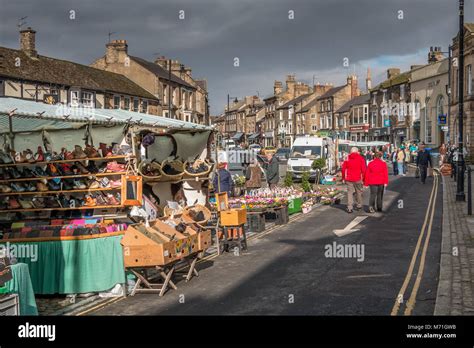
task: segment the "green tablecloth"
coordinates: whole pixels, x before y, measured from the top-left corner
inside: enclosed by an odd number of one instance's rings
[[[35,297],[29,272],[28,265],[24,263],[18,263],[10,266],[12,273],[12,279],[6,283],[8,293],[14,293],[19,295],[20,315],[24,316],[31,315],[38,315]]]
[[[110,236],[101,238],[78,240],[31,242],[21,242],[15,244],[29,244],[37,248],[37,259],[17,257],[18,261],[28,264],[33,287],[35,294],[64,294],[98,292],[108,290],[118,283],[125,284],[125,277],[122,248],[120,244],[122,236]]]

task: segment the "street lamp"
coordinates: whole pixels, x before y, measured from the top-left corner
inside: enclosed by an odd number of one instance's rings
[[[459,0],[459,56],[458,60],[459,64],[458,75],[458,101],[459,117],[458,121],[459,127],[458,150],[457,173],[457,184],[456,201],[465,201],[464,184],[464,167],[463,144],[463,110],[464,88],[464,0]]]

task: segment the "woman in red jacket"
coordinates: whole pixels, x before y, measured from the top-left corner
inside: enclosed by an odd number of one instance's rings
[[[376,152],[374,160],[370,162],[367,168],[364,179],[364,185],[370,187],[369,212],[374,214],[375,210],[381,212],[382,210],[383,197],[384,189],[388,184],[388,173],[387,164],[381,159],[382,153],[380,152]]]

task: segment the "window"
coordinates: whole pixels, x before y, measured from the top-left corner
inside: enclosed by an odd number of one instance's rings
[[[279,112],[279,116],[281,122],[283,119],[283,111],[281,110]]]
[[[143,100],[142,103],[141,108],[142,106],[141,112],[144,113],[148,113],[148,102],[145,100]]]
[[[403,100],[405,97],[405,85],[400,85],[400,100]]]
[[[386,103],[386,98],[387,92],[385,89],[383,92],[382,103]]]
[[[468,65],[466,71],[466,75],[467,91],[467,95],[471,95],[473,92],[473,80],[472,69],[472,65]]]
[[[93,99],[93,93],[87,92],[82,92],[81,95],[81,101],[82,105],[88,107],[92,107],[94,106]]]
[[[120,100],[121,100],[120,96],[114,96],[114,106],[113,104],[114,109],[120,109]]]
[[[363,106],[363,123],[367,124],[368,122],[368,106]]]
[[[125,97],[124,100],[124,110],[128,110],[126,111],[130,110],[130,99],[129,97]]]
[[[312,131],[317,131],[318,128],[317,125],[312,125]]]
[[[330,101],[327,101],[327,110],[330,111],[331,109],[331,105]]]
[[[71,106],[79,106],[79,91],[71,91]]]
[[[312,113],[314,114],[311,114],[311,119],[315,119],[316,118],[316,114]]]
[[[321,102],[320,107],[320,111],[323,112],[324,110],[324,102]]]
[[[133,111],[138,112],[139,110],[139,99],[135,98],[133,102]]]

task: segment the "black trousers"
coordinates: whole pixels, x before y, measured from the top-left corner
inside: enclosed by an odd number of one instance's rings
[[[427,174],[427,170],[428,166],[426,165],[419,165],[421,181],[423,184],[426,180]]]
[[[383,201],[384,185],[370,185],[370,190],[369,207],[371,207],[378,211],[382,210]]]

